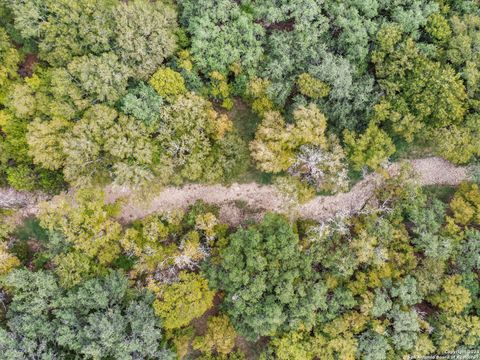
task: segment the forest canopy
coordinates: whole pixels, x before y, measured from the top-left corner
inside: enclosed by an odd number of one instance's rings
[[[473,0],[0,0],[0,190],[34,199],[21,209],[0,208],[0,356],[8,360],[53,359],[348,360],[413,359],[452,353],[476,356],[480,347],[480,192],[478,176],[453,187],[422,187],[411,168],[398,166],[394,177],[388,164],[418,157],[439,157],[453,164],[478,170],[480,151],[480,3]],[[207,185],[229,185],[241,183],[280,194],[286,209],[256,213],[237,198],[223,208],[197,200],[193,195],[167,202],[164,212],[142,212],[142,216],[122,217],[130,199],[144,204],[160,191],[202,189]],[[293,210],[315,197],[339,199],[362,180],[379,179],[377,189],[358,212],[347,209],[327,219],[302,218]],[[224,221],[229,210],[242,218],[236,222]],[[108,192],[113,189],[133,195],[118,199]]]

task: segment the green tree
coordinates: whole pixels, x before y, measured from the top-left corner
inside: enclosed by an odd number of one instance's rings
[[[213,305],[213,300],[215,292],[208,289],[208,281],[198,274],[185,272],[180,272],[178,282],[170,284],[162,285],[151,284],[150,288],[158,295],[153,305],[156,314],[164,319],[164,325],[166,329],[173,329],[185,326],[192,320],[201,316]]]
[[[49,231],[57,231],[64,235],[67,243],[70,243],[75,249],[91,258],[104,265],[110,263],[119,255],[121,250],[119,242],[122,231],[122,227],[113,217],[118,209],[117,204],[105,204],[103,193],[99,192],[94,189],[84,189],[78,191],[74,199],[70,198],[65,195],[61,195],[50,203],[42,203],[39,218],[42,226]]]
[[[312,326],[316,311],[326,308],[326,288],[315,279],[316,275],[312,268],[312,258],[300,249],[298,236],[286,219],[278,215],[268,214],[261,223],[239,230],[230,236],[228,246],[221,250],[218,267],[211,263],[207,270],[208,277],[213,287],[225,292],[225,306],[235,328],[244,336],[253,340],[263,335],[274,335],[277,331],[298,329],[301,325]]]
[[[394,309],[391,313],[393,324],[393,333],[392,337],[393,343],[398,350],[411,350],[414,346],[416,342],[420,332],[420,328],[418,316],[415,311],[403,311],[398,309]]]
[[[387,353],[390,348],[387,340],[383,335],[370,331],[362,334],[359,341],[358,351],[362,359],[369,360],[382,360],[387,358]]]
[[[363,168],[361,167],[367,166],[371,169],[375,170],[379,169],[380,165],[386,161],[395,151],[395,146],[389,136],[375,124],[371,122],[365,132],[359,136],[347,130],[344,134],[344,141],[346,146],[348,157],[353,166],[354,169],[359,170]]]
[[[159,1],[153,2],[145,0],[134,0],[136,1],[122,2],[115,8],[113,15],[115,34],[115,50],[123,64],[129,68],[137,79],[147,80],[148,78],[166,58],[172,55],[176,47],[176,38],[174,34],[177,28],[175,8],[165,1]]]
[[[230,66],[235,63],[239,64],[242,70],[251,73],[255,68],[262,55],[262,39],[265,32],[260,25],[255,23],[251,14],[239,4],[226,0],[219,0],[214,3],[207,0],[182,0],[179,4],[181,8],[181,22],[191,36],[191,51],[196,65],[203,74],[208,74],[215,70],[226,75]]]
[[[64,290],[59,287],[53,275],[46,271],[32,272],[20,270],[11,273],[7,278],[6,285],[12,293],[13,299],[8,311],[7,329],[0,329],[0,347],[8,358],[26,358],[43,355],[50,359],[55,355],[61,358],[73,353],[88,359],[97,359],[105,357],[120,359],[131,359],[137,357],[163,359],[171,359],[172,355],[169,350],[160,347],[162,336],[161,328],[151,306],[152,296],[128,291],[128,281],[122,274],[113,272],[104,277],[90,280],[73,289]]]
[[[164,102],[162,98],[157,94],[153,88],[142,82],[137,86],[129,90],[127,94],[121,99],[121,109],[126,115],[130,115],[143,122],[148,125],[155,126],[157,125],[160,117],[160,109]]]
[[[473,229],[468,229],[465,234],[465,239],[461,243],[461,248],[459,254],[456,258],[456,262],[459,267],[465,272],[472,272],[480,269],[480,231]]]
[[[130,69],[120,62],[118,57],[113,51],[96,56],[91,54],[76,58],[68,64],[68,70],[78,82],[81,89],[90,97],[111,104],[115,103],[118,99],[125,95],[129,77],[132,74]]]
[[[220,354],[225,355],[229,354],[234,348],[237,335],[235,330],[231,324],[229,318],[225,315],[219,315],[208,319],[207,324],[207,329],[205,335],[195,338],[193,344],[194,348],[208,354],[215,351]]]
[[[399,297],[403,305],[407,306],[411,306],[421,302],[422,298],[418,292],[417,287],[417,282],[415,278],[411,276],[407,276],[401,281],[397,287],[392,288],[391,292],[393,297]]]

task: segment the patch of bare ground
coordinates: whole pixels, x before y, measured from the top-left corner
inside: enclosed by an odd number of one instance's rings
[[[245,355],[247,360],[251,360],[258,359],[259,355],[262,351],[267,346],[269,341],[269,337],[262,337],[255,342],[251,342],[247,340],[242,336],[238,336],[236,340],[236,347],[242,351]]]
[[[167,187],[158,192],[153,191],[147,196],[140,197],[128,187],[108,186],[104,189],[108,202],[122,199],[123,205],[119,219],[125,223],[142,218],[152,213],[165,212],[180,208],[184,210],[199,200],[220,206],[220,220],[235,226],[259,219],[266,211],[272,211],[320,221],[328,219],[339,213],[354,213],[360,210],[372,196],[375,189],[385,180],[382,175],[375,173],[368,175],[348,192],[329,196],[319,196],[302,205],[292,205],[273,185],[260,185],[256,183],[234,184],[230,186],[193,184],[180,187]],[[457,185],[466,180],[470,180],[470,173],[468,167],[457,167],[441,158],[431,157],[420,159],[408,160],[417,175],[417,179],[421,185]],[[17,192],[10,189],[1,189],[0,194],[0,208],[21,208],[20,215],[32,214],[36,213],[36,203],[43,198],[27,193]],[[394,163],[386,169],[389,174],[394,175],[398,172],[400,167],[398,163]]]
[[[24,61],[20,66],[18,70],[18,74],[23,78],[32,76],[35,66],[38,62],[38,58],[37,54],[27,54]]]
[[[249,217],[253,220],[261,217],[264,212],[271,211],[293,214],[302,218],[307,218],[321,221],[332,217],[339,213],[354,213],[362,208],[372,196],[375,190],[384,180],[383,176],[373,172],[356,184],[349,192],[326,196],[319,196],[304,204],[292,207],[275,187],[270,185],[260,185],[255,183],[241,184],[234,184],[228,187],[220,185],[190,185],[179,188],[169,187],[152,197],[151,201],[140,204],[127,200],[121,215],[121,219],[127,222],[135,219],[142,218],[152,213],[172,210],[178,208],[186,208],[199,200],[219,205],[221,220],[233,225],[243,224]],[[408,161],[418,176],[418,180],[421,185],[457,185],[461,182],[469,179],[469,170],[465,167],[458,167],[440,158],[430,156],[430,158],[410,160]],[[125,188],[108,187],[107,192],[109,202],[124,196],[130,198],[135,195]],[[399,170],[399,164],[394,163],[387,168],[388,174],[395,175]]]

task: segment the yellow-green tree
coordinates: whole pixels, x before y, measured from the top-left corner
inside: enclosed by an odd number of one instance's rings
[[[178,281],[171,284],[159,284],[151,283],[149,287],[157,294],[157,298],[154,302],[153,306],[156,314],[164,319],[163,324],[166,329],[173,329],[185,326],[192,320],[201,316],[213,305],[213,300],[215,292],[208,289],[208,281],[198,274],[185,272],[181,272],[178,277]]]
[[[207,324],[207,329],[205,335],[195,338],[193,343],[193,347],[205,353],[211,353],[213,350],[219,354],[226,355],[232,351],[235,345],[235,340],[237,335],[235,330],[231,324],[227,315],[220,315],[209,318]]]
[[[431,297],[431,302],[447,313],[460,314],[465,308],[471,301],[471,295],[469,291],[465,288],[459,284],[462,279],[461,275],[452,275],[445,278],[442,287],[442,291],[438,293]]]
[[[7,243],[5,241],[1,240],[0,241],[0,276],[2,276],[8,274],[11,270],[20,265],[20,262],[18,258],[9,252],[9,248]]]
[[[299,89],[300,93],[313,99],[317,99],[322,98],[328,96],[330,90],[329,86],[322,81],[317,79],[309,74],[307,73],[302,73],[298,78],[297,82]]]
[[[152,76],[149,83],[157,92],[160,96],[166,99],[170,100],[174,100],[178,96],[186,93],[185,82],[181,74],[167,67],[160,67]]]
[[[120,240],[122,232],[122,226],[113,218],[119,209],[117,204],[106,204],[103,192],[96,189],[82,189],[77,192],[74,198],[71,198],[67,195],[61,195],[49,202],[41,204],[39,215],[41,226],[50,231],[56,231],[61,233],[65,237],[66,241],[72,245],[74,249],[88,256],[89,258],[94,259],[100,264],[104,265],[113,261],[121,253]]]
[[[452,211],[455,222],[461,225],[480,224],[480,190],[477,184],[471,184],[465,183],[460,185],[450,203],[450,207]]]
[[[380,165],[386,161],[395,151],[395,146],[387,133],[379,128],[375,123],[371,122],[365,132],[360,135],[358,135],[348,130],[345,131],[344,136],[344,140],[349,160],[352,164],[354,169],[359,170],[366,166],[374,170],[379,169]]]
[[[259,169],[268,172],[276,173],[287,170],[295,161],[295,156],[301,145],[312,145],[322,147],[326,146],[325,128],[326,130],[326,119],[315,104],[309,104],[311,105],[298,107],[293,113],[294,122],[291,124],[287,124],[282,116],[279,112],[273,111],[265,113],[263,120],[256,133],[255,138],[250,144],[251,155],[255,160]]]
[[[38,164],[47,169],[53,170],[57,170],[63,167],[65,160],[65,154],[63,150],[63,140],[71,125],[68,121],[60,118],[56,118],[49,121],[43,121],[37,118],[28,125],[27,141],[29,146],[29,155],[32,156],[34,163]]]
[[[5,97],[8,93],[8,89],[10,84],[18,77],[17,70],[18,65],[21,59],[20,55],[18,51],[10,42],[10,40],[4,28],[0,27],[0,105],[4,102]]]

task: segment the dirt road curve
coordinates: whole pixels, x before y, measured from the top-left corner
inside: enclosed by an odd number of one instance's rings
[[[177,208],[186,208],[198,200],[219,205],[221,209],[221,220],[233,224],[241,223],[247,217],[255,217],[266,211],[289,212],[304,218],[309,218],[317,220],[325,220],[340,212],[354,212],[362,208],[382,179],[379,174],[371,174],[355,185],[349,192],[330,196],[319,196],[307,203],[299,206],[293,206],[272,186],[259,185],[255,183],[243,184],[234,184],[228,187],[220,185],[201,185],[197,184],[180,187],[166,187],[157,195],[152,194],[149,201],[139,200],[127,187],[110,186],[105,189],[108,201],[124,198],[124,205],[121,215],[121,220],[125,222],[144,217],[151,213],[168,211]],[[465,180],[469,179],[469,170],[465,167],[457,167],[440,158],[432,157],[430,158],[416,159],[410,161],[422,185],[442,184],[447,185],[456,185]],[[36,209],[36,203],[45,197],[38,194],[33,194],[17,192],[10,189],[2,189],[0,193],[0,208],[22,208],[26,215],[34,213]],[[386,170],[393,175],[398,169],[398,164],[392,164]]]
[[[122,221],[129,221],[140,218],[152,213],[187,207],[198,200],[216,204],[221,207],[221,220],[233,224],[241,223],[246,215],[245,208],[261,213],[265,211],[292,212],[303,218],[309,218],[317,220],[325,220],[340,212],[353,212],[362,208],[365,203],[372,195],[373,191],[382,178],[379,174],[371,174],[355,185],[349,192],[330,196],[319,196],[305,204],[292,208],[274,186],[263,186],[255,183],[243,184],[235,184],[229,187],[218,185],[190,185],[180,188],[167,188],[153,198],[149,204],[140,204],[134,201],[127,201],[122,212]],[[417,159],[410,161],[422,185],[442,184],[447,185],[456,185],[470,177],[467,167],[457,167],[440,158],[432,157],[431,158]],[[130,191],[125,188],[107,188],[107,195],[110,201],[123,196],[130,197]],[[394,174],[399,168],[398,164],[392,164],[388,169],[389,173]],[[242,206],[237,206],[240,201]]]

